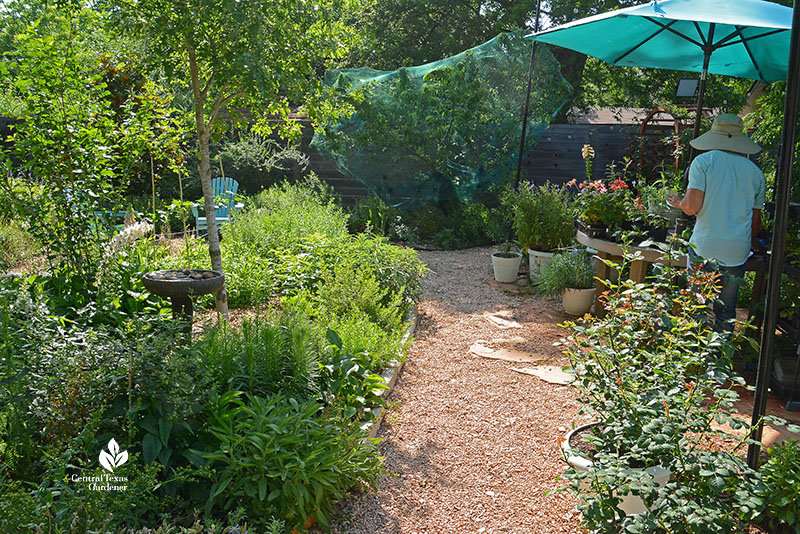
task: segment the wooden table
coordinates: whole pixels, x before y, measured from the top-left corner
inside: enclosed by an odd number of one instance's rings
[[[648,268],[651,263],[667,264],[683,268],[687,268],[687,258],[685,254],[675,254],[670,258],[667,253],[659,249],[630,246],[623,252],[622,246],[618,243],[596,238],[591,238],[582,231],[577,230],[577,241],[587,247],[596,250],[601,261],[597,261],[596,276],[595,314],[599,317],[605,316],[605,310],[600,300],[601,294],[609,288],[604,281],[616,280],[620,274],[608,266],[603,260],[609,260],[615,262],[620,262],[624,253],[633,257],[630,261],[630,280],[636,283],[644,282]],[[763,298],[766,287],[765,274],[768,263],[763,256],[751,256],[744,267],[748,271],[755,271],[756,275],[749,312],[750,317],[754,316],[755,305]]]

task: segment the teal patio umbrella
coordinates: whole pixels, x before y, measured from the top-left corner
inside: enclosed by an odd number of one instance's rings
[[[711,73],[765,81],[786,80],[792,19],[792,8],[761,0],[656,0],[649,3],[600,14],[529,35],[533,40],[566,48],[596,57],[612,65],[644,67],[697,72],[701,73],[694,136],[698,135],[707,75]]]

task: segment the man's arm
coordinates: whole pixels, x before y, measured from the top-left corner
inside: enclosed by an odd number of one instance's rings
[[[693,188],[689,188],[683,198],[678,195],[674,195],[668,199],[669,204],[674,207],[680,209],[687,215],[694,215],[699,212],[703,205],[705,192],[701,190]]]
[[[751,249],[758,252],[762,252],[764,248],[757,236],[760,231],[761,227],[761,209],[753,209],[752,217],[751,234]]]

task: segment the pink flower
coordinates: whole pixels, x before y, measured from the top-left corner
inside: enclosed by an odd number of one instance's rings
[[[573,179],[568,182],[567,182],[566,186],[569,187],[575,186],[577,182],[577,181],[574,177]]]

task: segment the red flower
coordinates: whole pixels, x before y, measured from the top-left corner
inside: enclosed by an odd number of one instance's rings
[[[625,181],[620,178],[616,178],[609,187],[614,191],[617,191],[622,189],[626,189],[629,187],[628,186]]]

